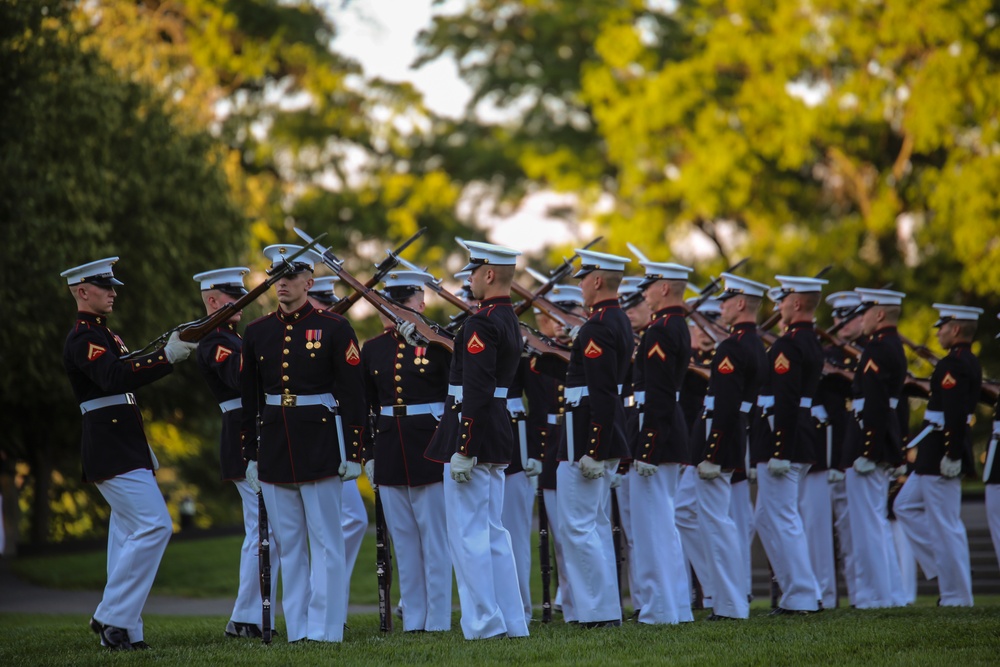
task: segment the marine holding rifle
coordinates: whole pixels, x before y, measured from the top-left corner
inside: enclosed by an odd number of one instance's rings
[[[69,380],[83,416],[82,456],[84,482],[93,482],[111,507],[108,549],[107,581],[102,600],[90,621],[90,628],[100,636],[101,645],[114,650],[149,649],[144,640],[141,613],[172,531],[172,521],[155,479],[157,460],[147,442],[140,413],[132,392],[173,372],[174,364],[187,358],[197,345],[182,341],[175,331],[164,347],[149,354],[122,359],[128,352],[123,340],[107,326],[117,294],[115,288],[124,284],[114,277],[112,265],[118,261],[117,256],[81,265],[60,273],[66,279],[77,306],[77,318],[65,342],[63,358]]]
[[[347,608],[345,546],[341,523],[342,483],[360,476],[362,432],[366,423],[360,350],[353,328],[345,318],[310,304],[306,296],[313,283],[314,256],[307,253],[294,259],[291,269],[275,283],[279,308],[249,325],[245,333],[242,358],[241,391],[243,415],[241,429],[247,481],[262,491],[278,550],[284,583],[282,601],[289,643],[302,640],[342,642]],[[292,245],[272,245],[263,252],[276,268],[300,248]],[[260,442],[256,438],[256,419],[260,417]]]

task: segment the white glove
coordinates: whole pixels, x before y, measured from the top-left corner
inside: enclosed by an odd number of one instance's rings
[[[962,461],[949,458],[948,456],[944,456],[941,461],[940,466],[940,470],[943,477],[950,478],[956,477],[961,473]]]
[[[865,475],[872,473],[876,468],[876,463],[862,455],[861,457],[856,458],[853,464],[853,468],[860,474]]]
[[[416,325],[411,322],[402,322],[396,326],[397,331],[409,345],[416,347],[421,346],[424,341],[421,340],[416,332]]]
[[[636,460],[635,463],[635,468],[638,474],[643,477],[648,477],[653,475],[658,471],[658,466],[654,464],[650,464],[643,461]]]
[[[791,460],[772,458],[768,462],[767,467],[770,474],[777,477],[783,476],[790,472]]]
[[[751,465],[746,471],[747,476],[748,480],[752,482],[756,482],[757,478],[757,469],[755,465]]]
[[[342,462],[339,468],[338,473],[344,482],[355,480],[360,477],[362,470],[361,464],[354,462]]]
[[[476,463],[476,457],[468,457],[456,452],[452,456],[450,460],[450,472],[452,479],[458,483],[465,483],[471,481],[471,472]]]
[[[721,466],[704,459],[702,462],[697,465],[699,477],[704,480],[711,480],[720,476],[721,472]]]
[[[619,488],[623,483],[624,477],[625,476],[617,473],[611,473],[610,489],[615,489]]]
[[[843,471],[836,469],[828,469],[828,482],[833,483],[839,482],[845,480],[845,474]]]
[[[185,360],[193,351],[197,349],[197,343],[186,342],[179,339],[179,331],[174,331],[169,338],[163,350],[168,362],[172,364]]]
[[[533,458],[529,458],[524,466],[524,471],[527,477],[531,478],[539,475],[542,471],[542,463],[538,460]]]
[[[572,341],[575,341],[578,335],[582,325],[576,325],[566,330],[568,338]]]
[[[1000,420],[994,420],[992,423],[992,434],[995,436],[1000,436]]]
[[[375,485],[375,459],[370,459],[364,464],[365,473],[371,485]]]
[[[256,493],[261,493],[261,486],[259,481],[257,461],[252,460],[248,462],[246,472],[245,478],[252,490]]]
[[[579,462],[579,467],[585,479],[597,479],[604,476],[604,466],[603,462],[597,461],[588,455],[584,455]]]
[[[160,466],[157,458],[150,445],[146,445],[148,446],[151,459],[152,467],[152,471],[158,471]]]

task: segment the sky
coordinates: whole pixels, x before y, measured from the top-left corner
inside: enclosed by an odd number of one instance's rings
[[[459,78],[456,65],[451,59],[443,58],[417,69],[410,68],[419,53],[416,40],[419,30],[430,26],[433,14],[456,12],[466,4],[461,0],[448,0],[441,5],[434,6],[431,0],[352,0],[345,9],[341,0],[327,0],[319,3],[333,19],[338,27],[339,33],[333,44],[336,50],[359,61],[368,76],[377,76],[393,81],[408,81],[423,93],[426,105],[438,114],[459,117],[471,96],[471,89]],[[526,197],[517,212],[505,218],[480,214],[476,221],[485,229],[490,241],[534,253],[551,244],[569,242],[577,234],[578,226],[545,215],[547,207],[572,204],[572,195],[543,192]],[[581,226],[578,233],[586,233],[588,226]]]

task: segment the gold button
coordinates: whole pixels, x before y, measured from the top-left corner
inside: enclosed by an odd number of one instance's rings
[[[282,378],[283,381],[286,382],[289,380],[289,376],[285,375],[283,375]]]
[[[290,331],[294,328],[290,324],[286,326],[286,329]]]
[[[418,372],[422,374],[425,373],[425,369],[424,368],[420,368]]]
[[[396,401],[397,404],[401,404],[403,403],[403,399],[401,398],[397,398]]]
[[[285,394],[289,394],[290,393],[290,389],[289,388],[285,388],[284,391]]]
[[[398,370],[402,368],[402,365],[398,363],[396,365],[395,363],[395,368]]]
[[[291,352],[287,349],[283,349],[283,354],[285,355],[287,355]]]
[[[591,439],[591,443],[594,444],[596,444],[596,439]]]
[[[547,435],[547,431],[544,430],[540,432],[542,436],[546,436]]]
[[[462,434],[462,439],[467,439],[467,434]]]
[[[399,359],[401,359],[405,356],[401,353],[397,353],[396,357]]]
[[[648,432],[647,435],[647,437],[653,437],[654,434],[652,432]]]
[[[146,362],[148,364],[149,364],[153,361],[151,359],[147,359]]]
[[[379,371],[378,370],[374,370],[374,375],[378,375],[379,373]]]
[[[323,417],[325,418],[323,418],[320,420],[324,423],[327,422],[327,418]]]
[[[399,375],[395,375],[394,378],[395,381],[401,381],[401,376]]]
[[[282,365],[283,368],[287,368],[289,367],[289,363],[287,362],[283,362]]]
[[[159,357],[158,355],[158,360],[163,360],[163,356],[161,354]]]
[[[595,453],[595,451],[594,450],[590,450],[589,455],[593,456]]]
[[[284,340],[285,342],[289,342],[291,341],[291,337],[289,336],[285,336]]]
[[[565,397],[561,396],[557,398],[559,403],[563,403],[565,399],[563,398]]]
[[[119,421],[116,419],[112,419],[112,423],[116,423]]]
[[[557,388],[558,391],[563,391],[564,389],[564,385],[559,384]]]
[[[264,360],[264,356],[260,356],[260,361],[263,361]]]
[[[564,414],[565,412],[565,408],[561,407],[558,410],[558,411],[560,414]]]
[[[398,345],[398,349],[402,350],[406,347],[404,343],[399,343]]]
[[[649,449],[651,446],[648,442],[645,446],[646,449]]]
[[[396,393],[400,393],[403,391],[402,387],[397,386],[395,389],[396,391]]]

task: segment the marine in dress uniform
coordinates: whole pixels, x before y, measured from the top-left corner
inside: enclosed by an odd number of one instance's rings
[[[940,597],[939,604],[943,606],[973,606],[971,571],[967,534],[961,518],[961,474],[972,474],[975,469],[972,456],[971,423],[981,390],[982,374],[980,363],[971,350],[979,317],[984,311],[979,308],[934,303],[941,316],[936,324],[938,341],[949,352],[935,367],[931,380],[931,391],[924,418],[925,429],[909,444],[918,448],[915,468],[895,500],[895,515],[918,558],[933,562],[936,567]]]
[[[196,345],[180,341],[175,331],[164,348],[152,353],[123,360],[127,350],[123,340],[107,327],[120,281],[114,277],[112,267],[118,256],[91,262],[62,272],[77,305],[77,318],[65,342],[63,361],[83,417],[82,453],[83,481],[94,483],[111,508],[108,543],[107,581],[102,599],[89,624],[99,635],[103,646],[122,650],[147,648],[140,615],[172,531],[172,521],[155,479],[156,459],[146,439],[134,391],[171,373],[176,363],[187,358]]]
[[[368,514],[356,480],[343,481],[342,489],[341,526],[344,534],[347,588],[345,592],[349,599],[351,577],[368,527]],[[315,309],[328,309],[339,301],[334,288],[339,279],[335,276],[323,276],[313,278],[313,287],[307,293],[309,301]]]
[[[528,404],[528,446],[530,457],[542,462],[542,471],[538,478],[538,485],[541,490],[551,539],[555,548],[558,583],[553,607],[562,611],[564,619],[568,621],[576,620],[571,593],[566,580],[563,547],[558,534],[557,473],[559,448],[565,419],[564,394],[567,364],[551,357],[533,357],[528,360],[528,370],[524,378],[524,391]],[[559,285],[553,286],[548,299],[567,312],[579,315],[583,314],[583,295],[578,285]],[[566,342],[567,338],[560,323],[536,309],[534,313],[538,330],[547,337]]]
[[[245,532],[240,554],[239,582],[236,601],[224,634],[230,637],[260,638],[262,607],[258,561],[259,541],[258,496],[246,480],[240,432],[242,417],[240,390],[240,374],[242,339],[236,328],[243,312],[236,312],[229,320],[206,335],[198,344],[197,355],[198,366],[222,412],[222,424],[219,454],[222,480],[233,481],[241,498]],[[199,283],[203,301],[209,316],[247,293],[242,279],[250,270],[244,267],[231,267],[199,273],[192,278]],[[276,600],[279,561],[276,550],[272,549],[271,599]]]
[[[712,608],[712,588],[704,544],[704,539],[698,523],[696,490],[697,468],[693,465],[681,466],[681,472],[675,502],[675,523],[678,529],[686,559],[701,588],[701,600],[693,600],[707,608]],[[680,402],[687,426],[689,449],[689,459],[693,464],[700,452],[700,445],[695,436],[695,427],[700,421],[704,406],[704,399],[708,389],[708,380],[692,370],[687,370],[681,390]],[[693,362],[709,373],[715,352],[715,341],[697,325],[689,322]],[[720,315],[720,302],[714,298],[707,298],[697,308],[699,313],[714,322]],[[694,297],[687,300],[688,310],[693,307],[698,298]],[[693,577],[690,582],[694,597],[695,588]],[[745,523],[734,519],[738,526]]]
[[[283,588],[282,602],[289,642],[305,639],[327,642],[342,642],[346,613],[347,573],[344,538],[341,524],[342,480],[349,481],[361,475],[361,447],[365,416],[360,349],[352,327],[345,318],[312,306],[306,295],[312,284],[312,258],[308,253],[297,258],[292,271],[275,284],[280,308],[248,325],[244,338],[241,381],[242,417],[241,431],[248,482],[261,487],[281,561]],[[278,244],[263,250],[274,267],[285,261],[281,259],[298,251],[298,246]],[[261,416],[259,447],[255,435],[257,415]]]
[[[987,519],[998,562],[1000,564],[1000,461],[997,461],[998,455],[998,440],[1000,440],[1000,400],[994,410],[992,426],[992,435],[987,447],[986,456],[984,463],[983,478],[985,485],[985,502]]]
[[[365,464],[372,484],[377,485],[396,554],[404,632],[445,631],[451,629],[452,573],[447,536],[442,463],[425,459],[424,452],[445,412],[451,354],[443,347],[410,344],[391,322],[383,318],[386,328],[381,334],[365,342],[361,353],[368,407],[375,416],[374,450]],[[425,306],[423,285],[434,277],[418,271],[393,271],[385,278],[383,294],[390,300],[422,313]]]
[[[461,625],[466,639],[528,636],[528,630],[519,589],[509,533],[502,525],[504,470],[513,456],[515,439],[506,405],[508,390],[514,380],[523,347],[518,321],[509,297],[517,251],[492,244],[470,241],[465,244],[470,254],[470,283],[474,297],[480,301],[480,308],[466,320],[456,337],[451,377],[460,382],[452,393],[452,406],[460,406],[461,417],[457,427],[444,418],[425,455],[432,459],[449,463],[444,474],[448,536],[462,611]]]
[[[852,462],[844,462],[845,442],[849,420],[853,421],[853,415],[846,409],[851,397],[851,381],[845,376],[827,372],[821,379],[814,402],[824,407],[830,431],[829,467],[827,474],[834,530],[837,538],[838,555],[843,565],[843,572],[849,605],[854,605],[857,584],[854,551],[852,547],[846,491],[845,470]],[[855,291],[843,291],[828,295],[824,301],[832,307],[834,324],[841,327],[837,336],[842,340],[852,344],[861,334],[861,317],[852,317],[855,308],[860,307],[860,297]],[[852,374],[856,369],[856,358],[836,345],[830,344],[824,347],[825,361],[831,365]],[[824,607],[830,606],[824,595]],[[840,323],[850,317],[846,325]]]
[[[729,274],[722,274],[726,288],[718,298],[722,301],[720,321],[731,328],[732,336],[720,342],[713,360],[708,392],[705,398],[705,409],[699,431],[700,450],[696,486],[698,505],[698,520],[702,530],[713,590],[713,613],[710,620],[745,618],[749,616],[749,590],[746,574],[748,557],[747,526],[738,526],[731,516],[731,482],[736,471],[745,471],[750,411],[767,379],[768,369],[767,354],[756,332],[756,313],[768,286]]]
[[[635,353],[634,377],[641,381],[643,396],[639,405],[638,436],[633,453],[633,472],[629,475],[631,511],[630,529],[634,534],[633,568],[642,591],[638,622],[649,624],[673,624],[693,621],[688,576],[677,576],[678,569],[687,568],[680,537],[675,521],[674,506],[681,466],[690,462],[688,428],[680,402],[680,394],[691,356],[691,343],[683,297],[692,268],[678,264],[641,261],[646,276],[641,288],[653,314]]]
[[[635,532],[631,524],[631,478],[632,454],[639,435],[639,408],[643,394],[641,383],[634,380],[634,358],[623,384],[622,398],[625,408],[626,432],[629,454],[621,459],[618,470],[612,479],[611,488],[618,502],[619,517],[624,539],[622,541],[624,559],[627,563],[629,595],[633,610],[630,620],[637,620],[643,604],[642,594],[644,589],[637,577],[637,569],[633,560]],[[651,312],[640,288],[645,276],[624,276],[618,290],[619,301],[637,337],[641,338],[645,329],[649,325]]]
[[[582,261],[578,274],[585,303],[591,310],[590,318],[581,326],[572,347],[565,392],[567,414],[557,473],[559,525],[568,580],[578,621],[590,627],[621,625],[621,612],[610,521],[610,498],[611,482],[621,458],[629,456],[626,438],[622,391],[632,356],[634,344],[631,325],[619,305],[617,291],[627,258],[577,248]]]
[[[869,337],[859,361],[852,387],[855,423],[849,426],[848,459],[853,461],[845,479],[857,577],[856,608],[890,607],[899,605],[902,586],[892,532],[887,517],[887,498],[890,475],[904,464],[903,433],[899,420],[886,417],[897,414],[906,374],[906,359],[896,328],[904,294],[896,291],[857,288],[861,300],[863,333]]]
[[[826,472],[810,481],[809,469],[816,460],[819,443],[812,402],[816,394],[822,372],[824,355],[813,326],[813,318],[825,280],[793,276],[775,276],[782,288],[775,296],[786,330],[769,349],[770,383],[761,395],[771,425],[767,461],[757,463],[758,490],[755,525],[782,591],[779,605],[771,614],[817,611],[822,594],[814,572],[814,563],[824,563],[824,574],[833,577],[832,527]],[[803,509],[814,523],[810,530],[830,532],[827,539],[810,540],[805,527]],[[816,554],[811,553],[811,542],[821,542]]]

